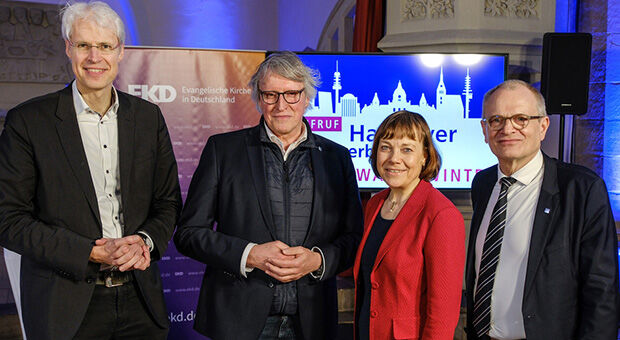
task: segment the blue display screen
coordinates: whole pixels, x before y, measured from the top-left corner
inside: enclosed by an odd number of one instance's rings
[[[386,187],[385,183],[372,172],[368,159],[377,127],[389,114],[403,109],[419,113],[424,117],[429,125],[434,142],[442,157],[442,166],[438,176],[432,183],[438,189],[469,189],[476,172],[496,163],[496,159],[484,141],[480,123],[483,96],[486,91],[505,80],[507,60],[507,55],[468,54],[298,54],[303,62],[310,67],[319,71],[322,83],[311,108],[307,111],[306,116],[313,131],[348,148],[355,166],[359,187],[363,189],[376,189]]]

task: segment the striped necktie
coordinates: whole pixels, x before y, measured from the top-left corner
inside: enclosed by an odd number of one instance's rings
[[[509,177],[500,178],[501,188],[497,202],[494,207],[485,238],[480,264],[476,289],[474,296],[474,302],[473,325],[478,337],[487,334],[490,328],[491,314],[491,298],[496,270],[500,255],[506,221],[507,193],[510,186],[516,182],[516,179]]]

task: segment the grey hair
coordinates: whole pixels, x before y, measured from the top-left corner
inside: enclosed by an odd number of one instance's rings
[[[248,85],[252,90],[252,98],[258,108],[259,98],[259,82],[263,80],[270,74],[276,74],[290,80],[303,83],[305,94],[310,103],[309,107],[312,107],[317,91],[317,88],[320,84],[320,76],[318,71],[306,66],[295,53],[288,51],[274,53],[270,55],[261,63],[252,77]]]
[[[483,100],[483,114],[484,116],[486,106],[489,99],[496,91],[501,89],[512,90],[516,89],[520,86],[524,87],[528,90],[534,95],[536,99],[536,103],[537,113],[539,115],[547,116],[546,108],[545,104],[545,100],[540,91],[528,83],[524,81],[516,79],[509,79],[497,85],[485,93]]]
[[[113,29],[121,45],[125,44],[125,30],[124,23],[116,12],[107,4],[101,1],[93,1],[91,2],[79,2],[72,4],[68,4],[61,10],[62,20],[62,35],[65,40],[70,41],[70,39],[74,23],[79,20],[87,19],[92,20],[100,27]]]

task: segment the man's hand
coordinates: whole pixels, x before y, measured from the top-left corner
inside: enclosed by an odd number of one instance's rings
[[[117,267],[121,271],[134,270],[132,269],[144,270],[150,266],[150,253],[148,248],[141,237],[137,235],[132,235],[121,238],[103,238],[95,241],[95,245],[91,251],[89,260],[93,262],[106,264]]]
[[[320,254],[304,247],[299,246],[283,249],[282,252],[285,257],[274,257],[267,260],[265,272],[269,275],[282,282],[289,282],[297,280],[311,272],[317,270],[320,266],[322,262],[322,258]]]
[[[151,258],[150,257],[150,250],[148,246],[144,245],[142,248],[143,255],[141,259],[137,262],[129,269],[127,270],[141,270],[143,271],[147,269],[150,265]]]
[[[292,255],[286,255],[282,251],[290,247],[284,243],[280,241],[273,241],[268,243],[260,244],[256,245],[251,249],[246,262],[246,266],[250,268],[257,268],[267,273],[267,261],[270,259],[287,260],[285,259],[292,260],[296,257]]]

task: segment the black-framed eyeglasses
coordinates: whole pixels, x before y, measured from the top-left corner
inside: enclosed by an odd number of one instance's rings
[[[100,53],[105,54],[112,54],[120,45],[120,43],[115,46],[109,43],[104,42],[96,44],[91,44],[84,42],[75,42],[69,41],[69,43],[72,47],[76,48],[79,53],[87,54],[93,48],[98,49]]]
[[[269,105],[276,104],[279,100],[281,95],[288,104],[294,104],[300,101],[302,92],[306,89],[296,90],[291,90],[282,92],[272,91],[263,91],[259,89],[259,94],[261,99],[264,103]]]
[[[483,118],[482,121],[486,123],[492,130],[499,130],[503,128],[507,120],[510,120],[514,128],[518,130],[524,129],[528,125],[530,120],[544,118],[544,116],[540,115],[536,116],[532,116],[518,113],[513,115],[509,117],[498,115],[494,115],[488,118]]]

